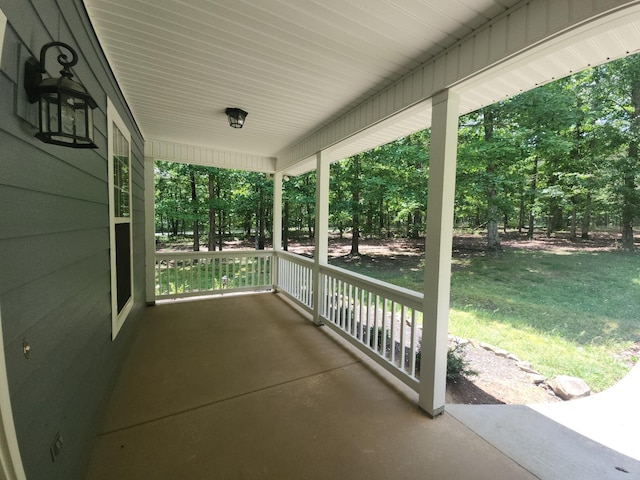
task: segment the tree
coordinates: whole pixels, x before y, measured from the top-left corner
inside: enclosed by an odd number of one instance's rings
[[[640,195],[638,191],[638,177],[640,169],[639,155],[640,129],[640,56],[634,55],[597,67],[595,75],[597,80],[594,96],[601,112],[600,122],[608,126],[607,143],[614,154],[610,156],[613,192],[618,201],[622,234],[622,246],[627,250],[634,250],[634,239],[633,224],[640,207]],[[616,147],[620,148],[616,153]]]
[[[364,154],[358,154],[347,160],[348,170],[350,174],[351,188],[351,200],[352,222],[352,227],[351,231],[352,235],[350,255],[354,256],[359,255],[360,223],[361,206],[360,202],[361,176],[360,167]]]
[[[199,251],[199,217],[198,199],[196,186],[195,167],[189,164],[189,176],[190,180],[191,200],[192,211],[193,225],[193,251]]]

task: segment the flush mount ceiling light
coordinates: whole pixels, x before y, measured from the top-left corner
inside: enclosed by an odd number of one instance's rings
[[[227,108],[225,112],[228,118],[229,125],[234,128],[242,128],[244,124],[246,117],[248,113],[240,108]]]
[[[26,62],[25,67],[24,86],[30,103],[39,102],[39,131],[35,136],[45,143],[65,146],[73,148],[98,148],[93,141],[94,128],[93,123],[93,110],[98,105],[82,84],[72,79],[73,75],[69,69],[77,63],[78,57],[74,49],[65,43],[59,42],[50,42],[43,46],[40,53],[40,60],[32,58]],[[58,78],[42,78],[46,72],[45,63],[47,50],[52,47],[60,47],[71,53],[70,61],[65,53],[60,53],[57,58],[58,63],[63,67]]]

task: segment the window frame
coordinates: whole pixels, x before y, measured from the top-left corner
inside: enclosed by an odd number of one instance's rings
[[[132,222],[133,214],[131,206],[132,201],[131,158],[131,134],[110,99],[107,97],[107,111],[108,173],[109,219],[110,257],[111,300],[112,334],[112,341],[116,338],[133,307],[134,299],[133,250],[133,241]],[[128,188],[128,216],[117,216],[115,196],[116,187],[114,179],[115,166],[114,127],[119,131],[128,145],[128,174],[127,178]],[[116,227],[120,224],[129,224],[129,261],[130,295],[120,311],[118,311],[118,277],[116,247]]]

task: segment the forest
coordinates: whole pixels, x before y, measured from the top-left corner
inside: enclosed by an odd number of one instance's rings
[[[568,232],[570,239],[586,238],[598,228],[620,233],[620,247],[634,250],[634,222],[640,218],[640,56],[634,55],[589,69],[461,116],[459,122],[455,215],[455,228],[486,231],[486,250],[499,250],[501,234],[513,228],[533,239],[534,232],[550,236],[559,231]],[[419,238],[425,231],[429,156],[429,128],[331,165],[330,202],[330,227],[336,236],[351,238],[351,254],[357,254],[361,238]],[[157,161],[155,167],[156,233],[169,237],[192,236],[194,249],[222,250],[230,240],[237,239],[254,242],[258,250],[271,243],[273,182],[264,174]],[[315,171],[295,177],[286,177],[283,183],[283,243],[286,250],[290,242],[314,236]]]

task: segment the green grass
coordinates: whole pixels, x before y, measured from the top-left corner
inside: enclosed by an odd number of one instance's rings
[[[476,256],[454,261],[451,295],[450,332],[457,336],[476,339],[497,345],[532,363],[544,375],[566,374],[583,378],[594,391],[600,391],[612,385],[630,369],[616,355],[640,339],[640,255],[619,252],[579,253],[516,250],[506,252],[500,257]],[[390,260],[352,262],[345,259],[333,260],[332,264],[360,272],[381,280],[418,291],[423,289],[423,267],[418,257],[400,257]]]

